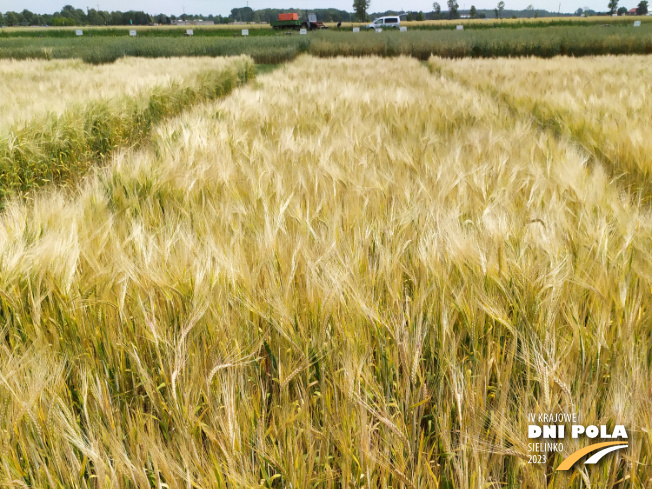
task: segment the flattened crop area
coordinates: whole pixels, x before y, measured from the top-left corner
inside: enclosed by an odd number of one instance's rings
[[[205,103],[154,128],[151,146],[120,152],[73,195],[53,188],[36,194],[30,203],[10,201],[0,220],[0,408],[0,485],[108,487],[446,487],[463,488],[510,484],[515,487],[615,487],[621,480],[649,481],[651,380],[648,362],[651,339],[652,217],[637,188],[614,177],[643,164],[628,158],[645,148],[614,154],[607,141],[599,155],[574,133],[544,122],[514,94],[500,95],[512,85],[476,81],[495,72],[478,64],[466,68],[455,61],[431,60],[430,70],[414,59],[347,58],[317,59],[305,56],[238,89],[225,99]],[[594,425],[625,424],[633,437],[627,452],[613,457],[605,470],[553,471],[563,458],[581,447],[577,440],[566,439],[564,453],[551,453],[549,465],[528,464],[527,413],[574,412]],[[588,127],[600,127],[600,110],[585,112]],[[646,104],[613,112],[646,117]],[[597,59],[556,61],[590,69]],[[521,73],[539,61],[509,61]],[[608,165],[598,156],[615,154]]]

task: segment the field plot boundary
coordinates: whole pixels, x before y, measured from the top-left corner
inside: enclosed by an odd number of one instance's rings
[[[489,80],[477,79],[475,81],[463,79],[445,64],[447,59],[432,57],[427,65],[431,72],[451,79],[472,90],[478,90],[490,96],[516,116],[528,117],[543,130],[548,131],[559,138],[563,137],[573,142],[587,155],[589,165],[600,164],[605,166],[611,177],[620,181],[620,185],[634,197],[641,197],[646,204],[652,203],[652,183],[649,169],[630,161],[619,160],[617,156],[603,149],[604,141],[600,129],[592,126],[588,121],[584,120],[576,124],[568,123],[572,118],[571,112],[561,107],[557,107],[542,98],[534,99],[519,97],[499,88]]]
[[[5,135],[0,135],[0,205],[10,195],[28,192],[50,183],[65,184],[74,182],[96,163],[104,160],[120,147],[137,145],[147,141],[152,127],[163,120],[179,114],[199,103],[221,97],[231,92],[236,87],[253,79],[255,75],[255,66],[250,57],[233,58],[223,69],[206,70],[195,75],[192,79],[182,83],[175,81],[166,86],[157,86],[133,97],[124,96],[114,100],[93,101],[58,115],[45,116],[12,129]]]

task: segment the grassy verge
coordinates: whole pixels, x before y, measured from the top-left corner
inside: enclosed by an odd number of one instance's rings
[[[431,55],[447,58],[515,57],[520,56],[552,57],[559,55],[579,56],[613,54],[645,54],[652,53],[652,23],[635,29],[627,27],[604,28],[599,26],[502,29],[467,31],[456,31],[446,30],[434,32],[416,31],[409,31],[405,33],[385,32],[378,34],[374,32],[356,34],[348,33],[335,36],[318,34],[312,37],[309,50],[311,54],[322,57],[339,56],[356,56],[371,55],[386,56],[407,55],[426,61]]]
[[[162,26],[156,27],[95,27],[83,26],[71,28],[21,28],[5,29],[0,32],[0,39],[7,38],[78,38],[75,30],[82,29],[84,38],[101,37],[129,37],[130,30],[136,30],[138,37],[185,37],[187,29],[193,29],[193,37],[232,37],[240,34],[242,29],[247,29],[250,36],[272,36],[279,33],[268,26],[254,26],[241,25],[228,28],[186,26],[188,27],[166,27]]]
[[[280,63],[294,59],[298,53],[307,51],[309,44],[307,36],[291,36],[241,38],[222,38],[218,39],[203,37],[181,38],[165,37],[157,38],[99,37],[79,39],[63,38],[15,38],[0,40],[0,57],[6,58],[23,59],[34,58],[41,59],[80,58],[89,63],[103,63],[112,62],[124,56],[147,57],[218,56],[250,55],[256,63],[268,64]]]
[[[250,58],[243,57],[230,61],[225,69],[201,72],[185,83],[174,82],[165,86],[159,86],[133,97],[124,97],[102,101],[92,101],[58,115],[52,115],[28,123],[0,137],[0,200],[16,192],[22,193],[40,187],[49,182],[64,183],[76,180],[97,160],[104,158],[119,146],[132,145],[140,142],[147,137],[153,125],[168,117],[178,114],[196,103],[213,99],[229,93],[233,88],[254,76],[254,64]]]

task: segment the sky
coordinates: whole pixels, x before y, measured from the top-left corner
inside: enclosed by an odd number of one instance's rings
[[[293,8],[308,9],[317,8],[335,8],[352,12],[353,0],[310,0],[305,2],[289,0],[230,0],[226,1],[206,0],[64,0],[57,2],[42,0],[0,0],[0,12],[29,10],[35,13],[52,13],[59,10],[66,4],[86,10],[87,7],[110,11],[115,10],[125,11],[132,10],[141,10],[151,14],[164,13],[170,15],[179,15],[183,13],[201,14],[228,15],[231,9],[248,6],[254,9],[273,8]],[[579,8],[589,8],[599,11],[607,10],[608,0],[504,0],[506,9],[524,10],[531,4],[536,8],[552,11],[574,12]],[[371,0],[369,12],[379,12],[390,10],[432,11],[433,0]],[[479,9],[494,9],[498,0],[457,0],[461,9],[467,9],[474,5]],[[639,0],[620,0],[619,6],[624,6],[628,8],[636,7]],[[446,0],[438,0],[444,10],[446,10]]]

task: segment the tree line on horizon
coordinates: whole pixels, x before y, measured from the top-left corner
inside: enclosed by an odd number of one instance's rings
[[[234,8],[229,16],[193,14],[171,15],[162,13],[154,15],[141,11],[106,11],[89,8],[85,11],[66,4],[60,11],[49,14],[37,14],[25,9],[20,12],[8,11],[0,14],[0,25],[7,26],[83,26],[87,25],[102,26],[169,24],[177,20],[191,21],[196,20],[212,21],[216,24],[226,24],[236,22],[267,23],[274,20],[278,20],[278,14],[293,11],[303,11],[303,9],[269,9],[254,10],[250,7]],[[345,11],[332,8],[326,9],[314,9],[310,11],[317,13],[319,19],[325,22],[346,22],[355,20],[354,14]]]

